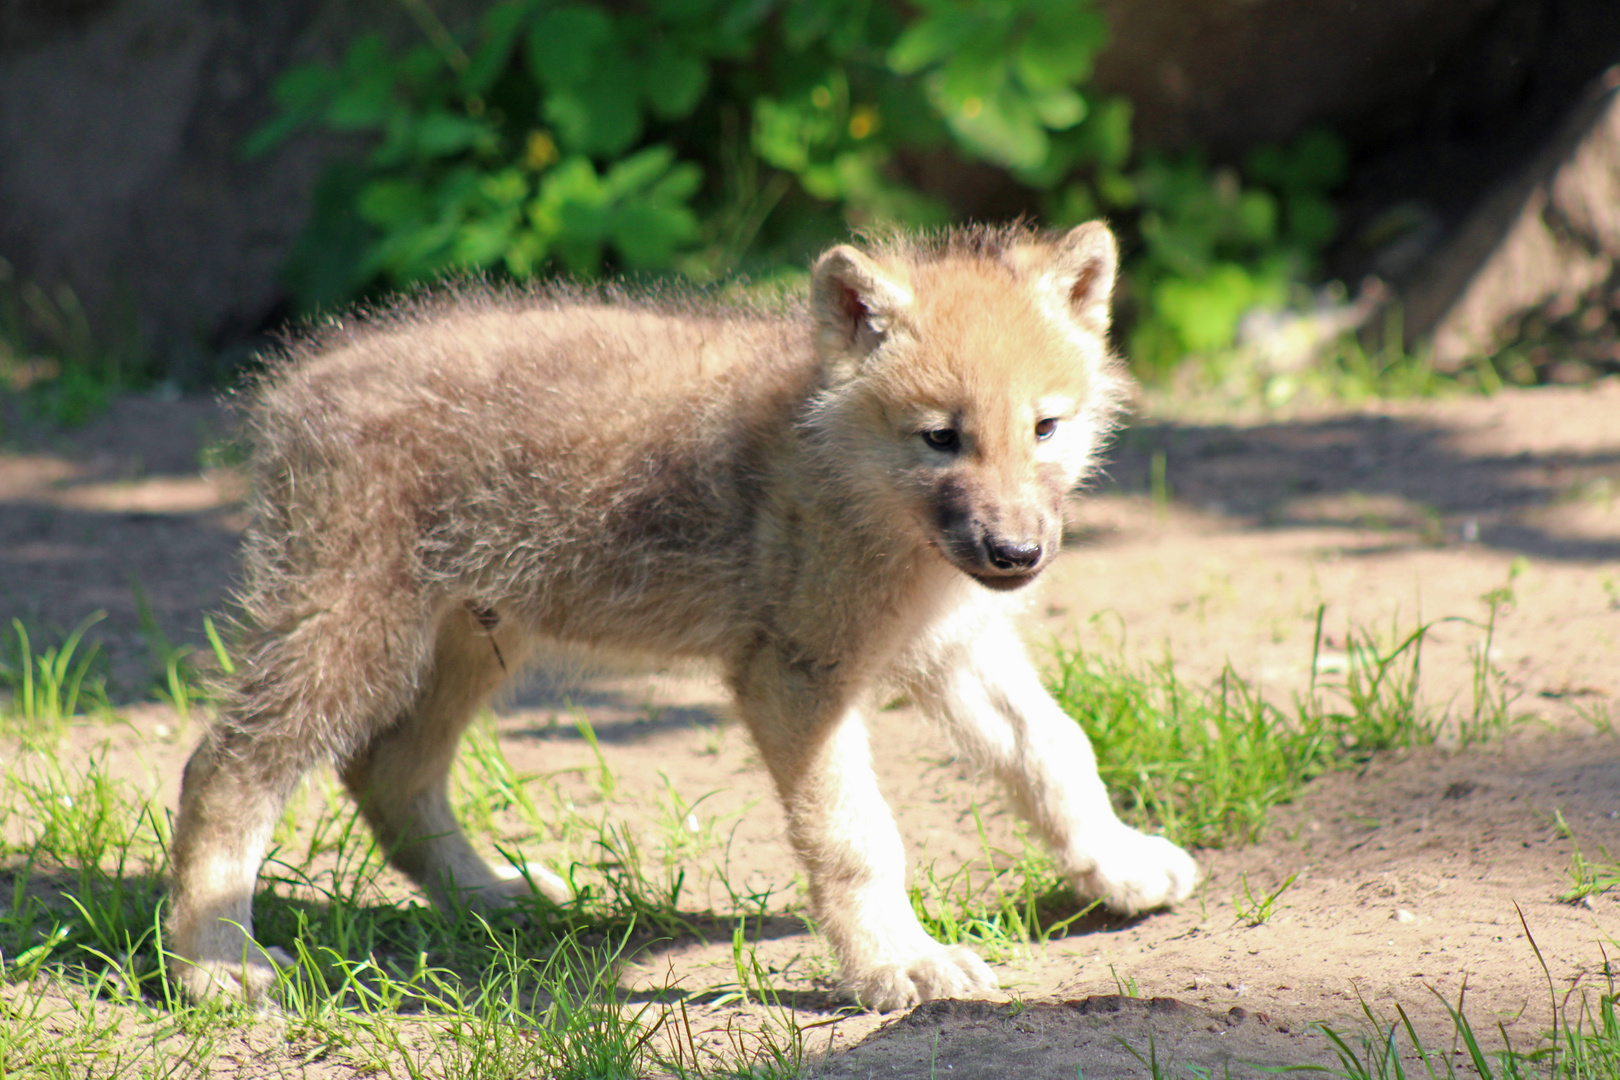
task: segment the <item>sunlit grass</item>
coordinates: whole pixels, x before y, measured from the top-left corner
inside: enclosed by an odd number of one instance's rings
[[[1559,994],[1554,990],[1551,975],[1531,928],[1521,911],[1518,915],[1534,959],[1546,979],[1552,1018],[1552,1026],[1531,1047],[1514,1047],[1504,1027],[1499,1027],[1500,1047],[1488,1050],[1466,1014],[1466,981],[1454,1005],[1437,994],[1453,1029],[1452,1046],[1441,1050],[1426,1045],[1403,1006],[1396,1005],[1396,1018],[1379,1017],[1365,1001],[1361,1002],[1365,1021],[1360,1034],[1345,1034],[1327,1025],[1320,1026],[1340,1062],[1333,1073],[1348,1080],[1407,1080],[1408,1076],[1436,1080],[1464,1075],[1487,1080],[1613,1080],[1620,1075],[1620,995],[1605,955],[1603,988],[1584,987]],[[1459,1058],[1466,1063],[1459,1071]]]
[[[757,952],[765,917],[804,917],[791,895],[747,890],[731,880],[722,818],[705,809],[712,792],[635,791],[620,782],[582,713],[574,715],[589,760],[557,774],[524,775],[512,767],[491,721],[473,726],[452,785],[470,832],[522,870],[521,849],[535,850],[577,890],[564,906],[537,898],[506,915],[435,911],[389,871],[354,809],[329,777],[312,782],[278,830],[254,906],[257,940],[296,959],[278,987],[284,1050],[367,1074],[419,1077],[795,1076],[805,1060],[805,1028]],[[168,981],[163,935],[168,817],[160,799],[112,776],[104,756],[53,752],[89,704],[102,719],[113,714],[93,684],[84,626],[56,646],[36,642],[17,627],[0,729],[18,748],[0,776],[0,1012],[0,1076],[27,1064],[47,1075],[141,1076],[206,1073],[222,1039],[253,1030],[253,1013],[235,1005],[178,1001]],[[1264,833],[1273,807],[1296,797],[1310,777],[1390,748],[1424,745],[1447,728],[1484,739],[1506,728],[1508,703],[1488,656],[1496,607],[1480,622],[1474,700],[1438,710],[1420,700],[1424,627],[1351,632],[1343,662],[1286,705],[1271,701],[1229,667],[1208,685],[1186,681],[1169,662],[1132,666],[1119,656],[1069,649],[1055,655],[1052,689],[1089,732],[1125,815],[1188,844],[1241,845]],[[1048,855],[1019,834],[1017,851],[998,850],[976,814],[981,853],[961,866],[926,865],[915,874],[911,903],[931,934],[1005,960],[1065,932],[1080,912]],[[625,994],[622,973],[654,941],[730,939],[731,971],[676,993]],[[186,651],[160,642],[160,689],[176,708],[211,709]],[[1614,1012],[1612,997],[1593,1007],[1570,1046],[1599,1062]],[[691,1015],[692,1002],[711,1009],[747,1007],[751,1019],[708,1030]],[[710,891],[688,883],[707,863],[727,906],[717,912],[693,906]],[[1250,918],[1264,921],[1278,896],[1249,896]],[[232,662],[216,641],[216,663]]]
[[[1272,700],[1228,664],[1208,686],[1187,682],[1169,659],[1134,667],[1114,653],[1058,648],[1048,682],[1058,701],[1085,729],[1098,755],[1100,773],[1122,811],[1139,825],[1156,828],[1178,843],[1217,848],[1254,841],[1266,827],[1272,808],[1295,799],[1307,781],[1330,770],[1364,762],[1371,753],[1431,744],[1445,732],[1463,744],[1501,736],[1514,721],[1503,674],[1491,665],[1490,648],[1500,610],[1512,601],[1510,586],[1481,597],[1487,611],[1484,621],[1454,619],[1477,630],[1480,640],[1471,648],[1472,694],[1468,702],[1425,703],[1421,694],[1423,650],[1434,623],[1404,629],[1394,624],[1383,634],[1369,628],[1351,628],[1340,670],[1324,673],[1322,611],[1318,611],[1308,690],[1285,705]]]

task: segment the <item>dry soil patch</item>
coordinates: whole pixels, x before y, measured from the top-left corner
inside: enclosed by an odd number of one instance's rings
[[[1592,721],[1620,717],[1620,380],[1595,386],[1239,420],[1160,414],[1127,431],[1095,491],[1077,504],[1074,548],[1056,566],[1034,611],[1032,631],[1148,662],[1170,656],[1187,679],[1210,679],[1226,661],[1280,701],[1309,684],[1318,610],[1327,654],[1343,651],[1350,628],[1435,625],[1424,659],[1427,700],[1436,709],[1468,707],[1486,592],[1511,585],[1513,602],[1500,611],[1492,659],[1526,724],[1490,747],[1420,749],[1315,781],[1256,846],[1199,853],[1206,883],[1181,909],[1129,922],[1089,916],[1060,938],[998,961],[1006,992],[996,1005],[935,1004],[902,1019],[840,1013],[824,948],[785,909],[798,890],[769,785],[711,680],[681,673],[607,680],[582,689],[529,686],[498,716],[497,732],[513,766],[639,830],[651,850],[668,834],[672,792],[691,810],[693,841],[691,907],[735,913],[739,896],[770,894],[758,955],[804,1025],[826,1076],[976,1076],[1145,1074],[1114,1037],[1186,1063],[1322,1061],[1313,1021],[1355,1028],[1364,1002],[1385,1016],[1400,1002],[1434,1045],[1450,1047],[1450,1025],[1436,995],[1465,1000],[1477,1027],[1531,1045],[1552,1019],[1549,991],[1600,985],[1620,913],[1612,893],[1585,907],[1562,904],[1573,841],[1554,824],[1560,814],[1584,852],[1620,851],[1620,741]],[[101,608],[115,691],[127,697],[148,685],[150,664],[129,582],[138,579],[170,639],[201,643],[201,615],[222,605],[233,576],[240,486],[228,473],[200,469],[198,446],[226,429],[213,405],[132,400],[74,437],[22,442],[0,454],[0,627],[19,617],[36,632],[62,631]],[[984,779],[971,774],[905,709],[876,719],[879,769],[915,858],[945,870],[985,858],[969,806],[982,806],[991,845],[1017,850],[1010,824]],[[726,1023],[764,1023],[768,1009],[704,1004],[733,975],[730,938],[654,943],[623,976],[631,994],[686,992],[696,1024],[718,1042]],[[115,767],[172,805],[184,756],[194,735],[162,708],[123,709],[126,726],[76,729],[74,747],[110,740]],[[623,797],[603,802],[590,777],[596,759],[571,722],[575,709],[590,717]],[[1270,891],[1293,875],[1269,922],[1251,927],[1235,916],[1244,888]],[[560,858],[564,847],[544,836],[527,842],[530,856]],[[1524,934],[1527,926],[1548,965],[1544,974]]]

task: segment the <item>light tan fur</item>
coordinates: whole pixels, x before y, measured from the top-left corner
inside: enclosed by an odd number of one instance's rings
[[[863,715],[903,691],[1002,782],[1084,896],[1131,913],[1184,898],[1197,870],[1180,848],[1126,827],[1113,813],[1085,736],[1045,692],[1011,622],[1060,542],[1063,498],[1084,478],[1115,415],[1124,379],[1106,345],[1116,246],[1095,222],[1058,237],[1013,227],[832,249],[815,264],[808,301],[778,311],[591,295],[465,293],[340,328],[299,347],[265,379],[253,402],[255,513],[246,546],[245,649],[216,726],[187,764],[173,849],[175,891],[170,942],[187,992],[264,995],[280,958],[252,944],[250,900],[269,836],[291,786],[316,762],[333,760],[393,862],[443,905],[457,896],[497,901],[528,885],[496,874],[472,848],[452,817],[445,781],[461,730],[512,670],[558,646],[717,662],[779,794],[791,842],[808,875],[813,911],[856,998],[876,1010],[993,990],[995,977],[971,950],[940,946],[919,925],[906,898],[902,841],[875,782]],[[562,881],[542,873],[540,890],[565,896]]]

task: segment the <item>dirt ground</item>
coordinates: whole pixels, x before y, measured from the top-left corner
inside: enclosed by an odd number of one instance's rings
[[[1179,910],[1128,921],[1088,916],[1058,939],[999,959],[1000,1004],[932,1003],[903,1018],[839,1013],[826,950],[793,918],[767,918],[757,956],[795,1009],[824,1076],[1129,1076],[1149,1071],[1123,1047],[1211,1069],[1330,1061],[1318,1022],[1355,1032],[1365,1004],[1383,1017],[1402,1004],[1432,1047],[1453,1047],[1443,1001],[1464,1003],[1476,1030],[1531,1047],[1570,988],[1601,988],[1620,930],[1620,890],[1582,905],[1560,904],[1573,849],[1620,852],[1620,741],[1605,723],[1620,713],[1620,378],[1589,386],[1245,418],[1154,407],[1118,440],[1106,477],[1077,506],[1073,541],[1032,609],[1031,638],[1122,649],[1132,663],[1172,657],[1185,678],[1206,681],[1227,661],[1280,702],[1308,684],[1318,609],[1324,610],[1323,671],[1342,653],[1349,628],[1407,629],[1439,619],[1428,639],[1422,676],[1430,708],[1467,707],[1487,591],[1510,587],[1490,658],[1523,721],[1506,740],[1460,749],[1447,741],[1316,780],[1254,846],[1198,853],[1204,884]],[[59,634],[99,609],[115,698],[139,698],[152,677],[130,581],[137,580],[169,639],[202,643],[201,615],[223,604],[234,570],[240,484],[227,468],[201,469],[230,426],[211,402],[128,399],[85,431],[48,437],[13,423],[0,462],[0,624]],[[720,850],[695,855],[689,905],[735,912],[734,894],[768,894],[777,913],[799,893],[767,781],[708,678],[666,673],[613,679],[564,692],[535,683],[498,714],[501,747],[518,772],[571,776],[582,801],[594,757],[568,718],[570,706],[589,716],[620,790],[645,794],[607,808],[651,835],[661,793],[678,792],[693,832],[724,836]],[[881,772],[915,859],[942,872],[985,859],[970,807],[982,806],[992,845],[1017,847],[993,793],[904,709],[880,714],[874,737]],[[733,981],[731,942],[688,939],[651,948],[624,975],[630,990],[676,987],[701,1003],[703,988]],[[189,740],[163,707],[128,708],[112,748],[173,801]],[[1269,921],[1251,927],[1234,915],[1244,890],[1271,892],[1293,875]],[[706,1009],[703,1025],[765,1022],[758,1005]]]

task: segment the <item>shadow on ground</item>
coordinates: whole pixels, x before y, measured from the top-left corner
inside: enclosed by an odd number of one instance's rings
[[[1354,528],[1376,534],[1397,526],[1415,529],[1431,545],[1460,539],[1537,558],[1561,560],[1620,560],[1620,539],[1570,537],[1533,521],[1533,512],[1583,500],[1612,503],[1620,491],[1620,420],[1596,446],[1581,452],[1567,450],[1482,452],[1459,447],[1457,427],[1420,416],[1353,414],[1319,419],[1250,425],[1143,422],[1125,431],[1112,449],[1099,493],[1153,494],[1157,486],[1174,502],[1258,528]]]

